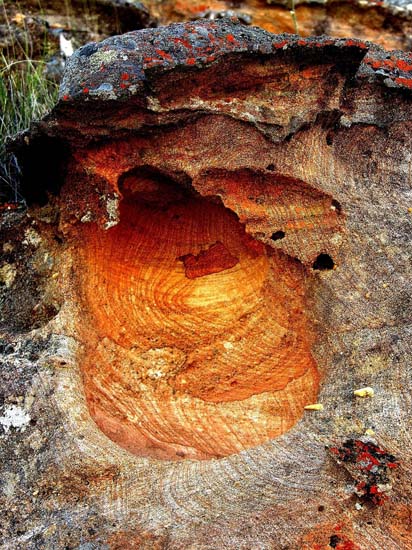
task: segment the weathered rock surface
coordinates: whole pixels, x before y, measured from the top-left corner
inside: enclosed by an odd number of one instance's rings
[[[22,138],[19,151],[29,211],[4,215],[2,273],[5,319],[31,306],[15,285],[22,269],[28,285],[40,277],[36,325],[27,327],[27,314],[3,331],[2,483],[4,548],[328,549],[395,550],[411,547],[411,368],[411,110],[411,55],[386,51],[359,41],[276,36],[226,20],[189,23],[131,33],[81,48],[70,60],[55,111]],[[374,398],[356,398],[352,392],[363,385],[375,388]],[[324,410],[304,412],[304,405],[321,402]],[[27,239],[29,254],[20,254],[22,234]]]
[[[255,25],[274,33],[298,33],[302,36],[327,35],[339,38],[351,37],[372,41],[388,49],[411,50],[412,22],[411,4],[406,0],[345,0],[312,1],[296,0],[297,28],[291,15],[292,3],[287,0],[247,0],[240,2],[225,0],[214,0],[206,4],[201,0],[145,0],[141,2],[126,0],[95,0],[91,2],[76,0],[65,2],[58,0],[23,0],[17,3],[12,0],[5,0],[0,11],[0,50],[7,52],[5,57],[36,58],[48,57],[61,51],[63,42],[70,41],[68,48],[80,46],[92,40],[98,41],[110,36],[134,30],[182,21],[201,20],[217,20],[234,16],[245,25]],[[51,69],[47,75],[53,76]]]
[[[150,1],[147,5],[160,24],[203,18],[213,20],[235,16],[244,24],[256,25],[273,33],[296,32],[303,36],[316,35],[328,35],[336,37],[355,37],[359,39],[373,41],[388,49],[411,49],[411,5],[408,0],[371,1],[367,0],[329,0],[325,1],[311,0],[251,0],[236,2],[228,0],[216,0],[206,3],[202,0],[163,0],[162,2]],[[295,3],[297,29],[290,12]]]

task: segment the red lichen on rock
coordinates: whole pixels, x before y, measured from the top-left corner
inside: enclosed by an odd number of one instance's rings
[[[397,459],[385,450],[380,448],[373,443],[350,439],[344,443],[341,447],[331,447],[329,450],[339,463],[342,463],[352,476],[356,483],[356,492],[363,500],[376,505],[382,505],[388,498],[386,493],[390,486],[390,478],[389,471],[397,467],[398,463]]]
[[[403,71],[412,71],[412,63],[407,61],[403,59],[399,59],[396,64],[399,69]]]
[[[412,79],[403,77],[399,77],[395,79],[395,82],[400,85],[404,86],[410,89],[412,89]]]

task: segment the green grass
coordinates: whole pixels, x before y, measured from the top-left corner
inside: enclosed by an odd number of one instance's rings
[[[33,120],[40,119],[53,107],[57,99],[58,87],[56,83],[46,79],[44,75],[44,61],[30,59],[20,60],[7,59],[4,54],[0,54],[0,185],[0,202],[11,200],[22,200],[18,195],[17,186],[18,167],[15,158],[7,154],[6,145],[7,139],[28,128]]]
[[[7,139],[29,128],[33,120],[42,118],[56,103],[58,92],[58,84],[46,78],[44,70],[46,62],[56,50],[56,44],[50,43],[50,37],[46,30],[43,37],[33,36],[24,25],[21,29],[21,38],[13,43],[10,47],[0,52],[0,204],[12,201],[18,202],[23,200],[18,191],[19,169],[16,158],[7,152]],[[13,16],[16,12],[25,13],[24,7],[25,3],[14,0],[0,0],[0,22],[5,24],[12,35],[16,28],[13,22]],[[98,17],[95,13],[95,0],[84,0],[77,10],[93,29],[94,22],[96,34],[98,29],[97,23]],[[60,8],[61,14],[67,18],[69,28],[75,29],[77,24],[76,12],[71,0],[64,0],[60,4],[56,3]],[[43,11],[42,0],[37,0],[36,10],[40,15]]]
[[[19,169],[16,158],[7,152],[7,143],[10,138],[29,128],[31,122],[44,116],[56,103],[58,92],[58,84],[47,79],[44,74],[45,60],[49,54],[50,46],[46,34],[41,40],[40,50],[45,59],[33,59],[33,39],[30,34],[26,32],[24,42],[18,41],[0,52],[0,203],[13,201],[17,202],[23,200],[18,190]],[[5,3],[0,0],[0,6],[1,18],[12,34],[13,30]],[[14,7],[19,7],[17,2]]]
[[[295,8],[295,0],[289,0],[290,13],[292,20],[295,34],[299,34],[298,22],[297,20]]]

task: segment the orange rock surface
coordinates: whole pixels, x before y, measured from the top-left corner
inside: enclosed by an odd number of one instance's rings
[[[101,429],[118,443],[138,454],[167,458],[206,458],[224,456],[258,444],[285,432],[301,417],[304,405],[316,399],[319,377],[310,350],[312,335],[305,316],[305,270],[301,264],[284,253],[255,240],[247,234],[235,215],[215,199],[201,197],[153,173],[150,179],[143,169],[143,177],[137,172],[124,181],[119,224],[106,231],[93,224],[85,225],[77,267],[84,308],[88,313],[83,331],[87,349],[83,362],[86,393],[91,412]]]

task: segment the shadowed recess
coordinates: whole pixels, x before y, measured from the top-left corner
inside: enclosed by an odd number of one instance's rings
[[[205,198],[153,170],[140,169],[126,174],[121,181],[120,223],[106,231],[93,224],[83,226],[83,244],[78,257],[79,284],[87,322],[83,328],[86,351],[82,362],[86,394],[91,414],[103,432],[120,445],[139,455],[170,459],[222,457],[259,444],[290,429],[302,415],[304,405],[316,399],[318,384],[317,368],[310,352],[311,335],[305,316],[305,268],[297,260],[252,238],[233,212],[224,207],[217,197]]]

